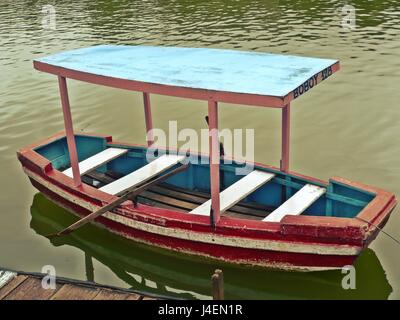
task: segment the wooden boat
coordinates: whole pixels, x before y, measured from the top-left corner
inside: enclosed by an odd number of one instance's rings
[[[78,263],[85,266],[85,273],[87,280],[101,283],[103,278],[97,274],[98,264],[93,265],[93,260],[103,265],[133,290],[167,296],[173,295],[180,298],[189,299],[211,299],[210,292],[210,273],[217,267],[222,269],[226,280],[224,286],[226,299],[340,299],[387,299],[393,290],[387,279],[385,271],[374,251],[368,247],[357,260],[354,266],[357,273],[357,284],[355,290],[344,290],[341,285],[344,274],[339,270],[335,270],[316,272],[290,272],[262,268],[244,267],[186,255],[131,241],[117,235],[112,234],[105,229],[89,226],[71,234],[70,236],[50,239],[50,243],[56,247],[72,247],[79,251]],[[37,193],[32,201],[30,227],[39,235],[44,236],[62,229],[73,223],[75,217],[67,211],[52,203],[41,194]],[[57,270],[61,274],[63,270]]]
[[[128,196],[132,190],[136,192],[130,201],[125,201],[96,218],[94,222],[121,236],[141,242],[189,254],[202,256],[234,263],[285,269],[310,271],[340,268],[353,263],[359,254],[367,247],[387,221],[396,204],[394,193],[336,176],[325,182],[289,170],[290,102],[339,71],[339,62],[334,60],[212,49],[135,46],[97,46],[56,54],[33,61],[37,70],[57,75],[65,123],[65,131],[18,150],[18,158],[33,185],[49,198],[81,217]],[[143,92],[148,146],[119,142],[106,135],[74,133],[65,78],[123,89]],[[218,134],[218,102],[277,108],[282,109],[282,154],[280,168],[252,162],[253,170],[245,176],[235,174],[242,162],[228,161],[220,153]],[[148,151],[154,148],[150,102],[150,93],[208,101],[209,133],[209,155],[190,153],[190,158],[199,160],[184,165],[188,153],[169,149],[159,150],[159,158],[148,160]]]

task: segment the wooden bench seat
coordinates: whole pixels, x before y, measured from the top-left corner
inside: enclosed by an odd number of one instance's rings
[[[80,162],[79,161],[79,165],[80,175],[83,175],[90,171],[91,171],[120,156],[128,152],[128,149],[112,148],[108,148],[96,154]],[[67,169],[62,172],[69,177],[73,177],[72,167]]]
[[[144,166],[121,178],[100,188],[101,191],[114,195],[118,195],[122,193],[128,189],[132,187],[137,186],[153,178],[164,171],[165,171],[182,161],[186,157],[182,155],[163,155],[158,158]]]
[[[265,218],[261,221],[274,222],[280,222],[282,218],[286,215],[299,215],[302,213],[317,200],[326,192],[326,189],[321,187],[309,184],[306,184],[297,192],[280,206]]]
[[[220,212],[222,213],[230,208],[253,192],[267,182],[271,180],[274,176],[274,174],[256,170],[250,173],[233,184],[224,190],[220,194]],[[189,214],[206,215],[206,216],[210,215],[211,205],[211,199],[189,212]]]

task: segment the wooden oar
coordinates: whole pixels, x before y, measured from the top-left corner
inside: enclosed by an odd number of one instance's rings
[[[45,237],[52,238],[62,236],[70,233],[80,227],[85,225],[99,216],[107,212],[112,210],[124,202],[131,199],[135,197],[145,190],[154,185],[168,178],[173,175],[185,170],[188,168],[189,164],[184,164],[162,176],[159,177],[138,187],[133,187],[130,189],[128,189],[126,193],[114,201],[104,206],[97,211],[93,212],[61,231],[53,234],[48,235]]]

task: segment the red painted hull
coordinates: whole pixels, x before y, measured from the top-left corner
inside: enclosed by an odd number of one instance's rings
[[[311,271],[338,268],[351,264],[368,244],[376,237],[378,230],[373,225],[384,226],[396,204],[395,196],[391,193],[380,189],[349,181],[342,178],[332,178],[336,181],[375,193],[376,197],[358,214],[357,218],[318,217],[310,216],[286,216],[280,223],[246,220],[222,216],[215,228],[210,227],[208,217],[189,215],[179,212],[138,204],[136,208],[131,204],[125,204],[114,211],[97,218],[95,222],[124,237],[152,245],[168,249],[220,260],[227,262],[285,269]],[[84,216],[99,207],[116,198],[87,185],[74,187],[73,180],[53,168],[49,161],[32,150],[36,147],[60,137],[64,134],[60,133],[43,142],[26,147],[18,152],[18,158],[34,186],[52,200],[80,216]],[[304,176],[291,172],[300,177]],[[108,143],[112,142],[108,136]],[[318,180],[306,177],[310,180]]]

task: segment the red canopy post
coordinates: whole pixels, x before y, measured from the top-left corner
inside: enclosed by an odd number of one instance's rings
[[[58,76],[59,88],[61,99],[66,135],[69,154],[73,175],[73,178],[75,186],[79,186],[82,184],[80,174],[77,152],[74,134],[73,129],[72,119],[69,100],[67,87],[66,78],[62,76]]]
[[[212,225],[214,225],[219,221],[220,215],[220,152],[219,148],[218,125],[218,105],[216,101],[209,100],[208,103],[209,130],[209,147],[210,169],[211,198],[211,205],[210,220]]]
[[[149,93],[145,92],[143,92],[144,108],[145,119],[146,129],[146,138],[148,146],[150,146],[153,144],[154,140],[153,132],[152,131],[153,127],[151,109],[150,101],[150,97]]]
[[[282,147],[280,169],[285,172],[288,172],[289,168],[289,158],[290,150],[289,146],[290,142],[290,104],[286,104],[282,109]]]

